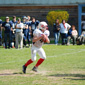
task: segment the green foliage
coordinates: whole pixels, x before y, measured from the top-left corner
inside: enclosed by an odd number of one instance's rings
[[[46,17],[48,21],[49,25],[53,26],[53,23],[55,23],[55,20],[58,19],[59,19],[60,23],[61,23],[63,19],[67,21],[66,22],[68,21],[69,15],[67,11],[62,11],[58,10],[56,11],[50,11],[47,15]]]

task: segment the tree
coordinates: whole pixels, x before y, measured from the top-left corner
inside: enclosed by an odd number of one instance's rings
[[[48,13],[46,17],[48,21],[49,25],[53,26],[53,23],[55,23],[56,19],[59,19],[60,24],[64,18],[65,21],[68,21],[69,15],[67,11],[52,11],[48,12]]]

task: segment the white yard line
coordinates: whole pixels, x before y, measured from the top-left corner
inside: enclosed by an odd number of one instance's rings
[[[13,63],[25,61],[26,60],[19,60],[15,61],[12,61],[0,63],[0,64],[4,64]]]
[[[79,53],[85,51],[85,50],[81,50],[79,51],[73,52],[61,54],[59,55],[47,56],[50,57],[57,57],[66,55]]]

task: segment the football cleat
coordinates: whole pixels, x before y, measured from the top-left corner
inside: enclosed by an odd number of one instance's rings
[[[23,73],[26,73],[26,69],[27,67],[23,65],[22,67],[23,69],[22,68]]]
[[[37,67],[34,66],[32,70],[36,72],[38,72]]]

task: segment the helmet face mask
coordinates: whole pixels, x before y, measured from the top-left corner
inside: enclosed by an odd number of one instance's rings
[[[47,29],[45,28],[40,30],[42,31],[43,32]]]
[[[42,30],[46,30],[47,26],[43,26],[43,28],[41,25],[42,29]]]

